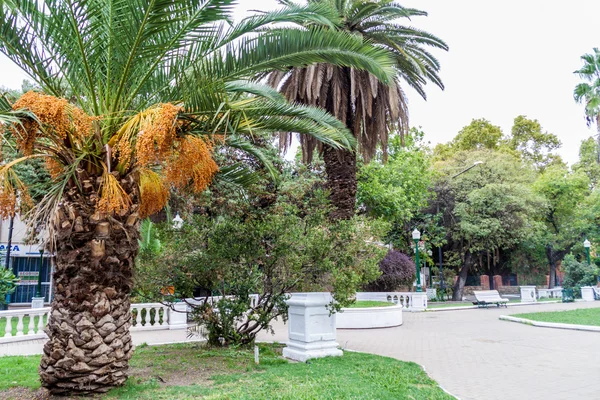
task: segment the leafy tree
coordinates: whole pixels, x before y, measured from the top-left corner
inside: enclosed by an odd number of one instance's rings
[[[215,345],[244,344],[253,342],[259,330],[269,329],[272,320],[277,317],[287,318],[285,300],[290,292],[299,291],[332,290],[338,306],[348,303],[355,290],[378,276],[377,263],[385,252],[371,242],[378,232],[376,223],[366,218],[357,217],[332,223],[328,218],[329,207],[326,194],[319,189],[319,179],[309,172],[304,172],[299,176],[284,175],[284,179],[278,187],[266,187],[261,183],[253,184],[248,193],[263,191],[275,195],[270,203],[252,201],[247,195],[244,206],[233,201],[222,205],[218,193],[207,199],[207,212],[214,207],[219,209],[217,215],[206,214],[192,217],[181,232],[174,232],[168,226],[162,230],[160,239],[164,244],[164,250],[159,257],[144,259],[140,266],[146,272],[142,278],[143,292],[157,294],[166,286],[173,286],[178,299],[196,298],[190,303],[195,321],[205,328],[209,342]],[[258,294],[256,301],[251,303],[250,294]],[[238,212],[240,206],[245,209],[242,217]],[[210,295],[222,296],[216,299]]]
[[[585,115],[588,125],[595,124],[598,131],[597,140],[598,148],[600,149],[600,49],[594,48],[593,53],[580,56],[584,63],[580,69],[575,71],[584,82],[577,85],[574,91],[574,98],[579,103],[585,103]],[[600,151],[598,149],[596,162],[600,164]]]
[[[600,147],[597,146],[593,137],[591,137],[581,142],[579,153],[579,161],[573,165],[573,169],[576,170],[583,171],[589,178],[592,188],[597,188],[600,181],[600,165],[597,161],[600,151]]]
[[[426,203],[432,178],[429,158],[421,142],[423,133],[413,128],[408,135],[404,147],[400,135],[393,136],[390,142],[388,163],[384,163],[381,157],[360,168],[358,178],[358,189],[357,196],[358,202],[366,211],[370,215],[384,218],[391,222],[403,223],[411,219]]]
[[[14,292],[19,281],[19,279],[15,276],[11,270],[4,268],[0,268],[0,305],[5,305],[5,299],[6,295],[11,294]]]
[[[475,150],[482,150],[486,149],[491,150],[499,149],[503,137],[503,133],[500,127],[493,125],[485,119],[473,119],[471,123],[463,128],[452,141],[451,144],[452,148],[456,151]]]
[[[522,115],[515,118],[511,136],[508,142],[509,147],[519,153],[524,161],[530,162],[542,171],[547,165],[562,161],[559,156],[551,152],[561,147],[561,143],[557,136],[547,132],[543,132],[540,123],[536,120],[531,120]]]
[[[257,146],[276,130],[311,134],[335,148],[351,148],[354,140],[342,123],[318,108],[289,105],[279,93],[255,80],[267,71],[324,63],[367,70],[385,83],[395,76],[394,62],[385,51],[344,32],[287,28],[268,31],[263,28],[273,22],[322,19],[323,6],[291,7],[273,13],[251,17],[236,25],[228,25],[234,0],[131,1],[127,0],[62,1],[8,0],[0,3],[0,50],[34,79],[44,93],[30,91],[12,105],[2,100],[0,121],[14,125],[5,139],[15,141],[22,157],[0,167],[0,216],[5,217],[32,203],[26,188],[12,167],[29,158],[43,158],[54,181],[43,200],[36,207],[31,222],[37,225],[47,224],[50,239],[47,245],[56,255],[55,292],[47,331],[49,335],[40,366],[41,383],[54,394],[104,392],[125,382],[132,346],[129,330],[132,271],[138,251],[139,220],[164,208],[171,189],[203,192],[220,169],[212,157],[217,147],[234,147],[238,153],[249,153],[268,166],[268,160]],[[221,169],[220,178],[242,180],[241,165]]]
[[[547,260],[550,267],[550,278],[549,287],[553,288],[556,283],[556,273],[557,263],[563,259],[579,241],[583,241],[582,237],[588,221],[577,218],[579,211],[578,211],[589,192],[589,180],[583,172],[579,171],[572,172],[562,166],[551,166],[535,181],[534,187],[537,192],[544,197],[546,204],[543,209],[544,215],[542,220],[546,227],[540,239],[540,243],[545,249]]]
[[[306,20],[305,26],[319,25],[325,29],[346,32],[375,44],[379,48],[384,49],[393,57],[396,74],[392,80],[386,82],[365,71],[323,63],[307,67],[274,72],[269,79],[272,85],[279,88],[290,101],[321,107],[334,115],[348,127],[358,142],[359,151],[367,163],[375,155],[378,143],[382,145],[385,161],[389,131],[394,131],[404,135],[408,128],[408,109],[406,97],[401,87],[404,82],[412,87],[425,99],[425,85],[429,81],[443,89],[442,83],[438,75],[440,64],[427,48],[437,48],[447,50],[447,46],[442,40],[427,32],[405,25],[397,20],[407,21],[413,17],[428,15],[423,11],[404,7],[392,0],[309,0],[308,4],[318,4],[329,8],[328,19],[322,21]],[[328,178],[328,183],[334,208],[332,217],[346,219],[354,214],[356,203],[356,155],[353,151],[340,150],[326,145],[321,148]],[[300,138],[304,161],[310,161],[319,142],[305,136]],[[284,148],[291,143],[291,134],[285,133],[280,139]],[[280,0],[280,3],[295,7],[291,0]]]
[[[443,221],[447,231],[447,240],[450,250],[447,264],[456,265],[459,269],[459,276],[454,287],[453,299],[460,300],[469,269],[474,268],[480,255],[493,255],[495,265],[498,261],[500,252],[514,248],[537,230],[535,216],[542,203],[541,199],[533,192],[531,185],[534,180],[533,171],[524,167],[518,159],[508,153],[486,151],[458,153],[454,160],[444,166],[443,185],[437,185],[444,215]],[[448,175],[453,175],[471,165],[476,160],[486,160],[486,162],[467,172],[449,180]]]

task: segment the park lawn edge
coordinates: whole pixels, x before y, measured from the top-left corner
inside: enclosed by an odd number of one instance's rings
[[[150,346],[138,346],[131,362],[136,368],[150,368],[150,375],[138,376],[134,373],[125,386],[111,391],[102,397],[108,399],[133,399],[148,400],[205,398],[210,399],[240,398],[249,399],[259,399],[270,393],[278,393],[279,398],[285,399],[326,397],[332,394],[347,398],[370,398],[371,390],[381,398],[405,398],[449,400],[454,398],[429,376],[423,367],[418,364],[366,353],[349,351],[344,356],[311,360],[307,363],[289,363],[279,355],[281,344],[258,343],[261,353],[261,365],[255,366],[253,362],[253,351],[249,348],[210,349],[193,344]],[[27,388],[35,391],[40,387],[37,371],[40,356],[0,356],[0,398],[11,388]],[[162,385],[160,376],[168,378],[169,373],[181,373],[210,361],[210,357],[222,359],[223,368],[208,378],[211,384],[203,385],[191,380],[184,385]],[[172,363],[172,352],[182,355],[177,363]],[[18,372],[14,366],[16,360],[19,367]]]

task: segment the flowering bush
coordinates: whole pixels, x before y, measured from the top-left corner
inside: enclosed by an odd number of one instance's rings
[[[416,269],[415,264],[409,256],[396,250],[390,250],[379,264],[379,268],[381,272],[381,276],[376,280],[370,283],[367,287],[368,290],[375,291],[395,291],[399,286],[410,285],[415,280],[416,274]]]

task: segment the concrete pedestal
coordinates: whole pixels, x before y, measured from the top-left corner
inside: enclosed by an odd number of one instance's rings
[[[31,308],[34,309],[40,308],[44,308],[44,297],[33,297],[32,299]]]
[[[536,302],[537,300],[536,291],[536,287],[534,286],[520,286],[521,303],[522,302]]]
[[[587,301],[595,301],[594,293],[594,289],[592,287],[588,286],[584,287],[581,287],[581,292],[582,300]]]
[[[287,302],[289,307],[288,318],[289,341],[283,351],[283,356],[298,361],[304,362],[312,358],[320,358],[330,356],[342,356],[343,352],[339,349],[336,340],[336,314],[331,315],[326,307],[332,300],[330,293],[317,293],[294,293]]]
[[[413,292],[411,296],[412,298],[412,304],[410,309],[411,313],[413,311],[425,311],[427,308],[427,293],[425,292]]]
[[[184,302],[180,302],[172,304],[172,309],[169,309],[169,330],[187,329],[187,304]]]

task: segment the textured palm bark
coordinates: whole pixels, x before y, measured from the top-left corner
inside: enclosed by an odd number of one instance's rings
[[[131,197],[133,206],[117,215],[109,216],[100,214],[95,211],[99,190],[99,179],[94,178],[82,179],[84,194],[74,187],[65,194],[57,215],[53,222],[56,233],[56,267],[54,275],[55,294],[46,331],[50,339],[45,345],[40,367],[41,384],[53,394],[76,394],[103,393],[116,386],[122,385],[127,379],[128,361],[132,354],[132,344],[129,329],[131,324],[130,297],[133,265],[138,249],[138,222],[137,213],[139,194],[132,178],[120,179],[121,185]]]
[[[324,146],[323,155],[327,176],[327,184],[330,191],[330,200],[334,208],[330,215],[332,219],[350,219],[354,214],[355,209],[357,185],[356,174],[356,155],[353,151],[337,150],[328,146]]]

